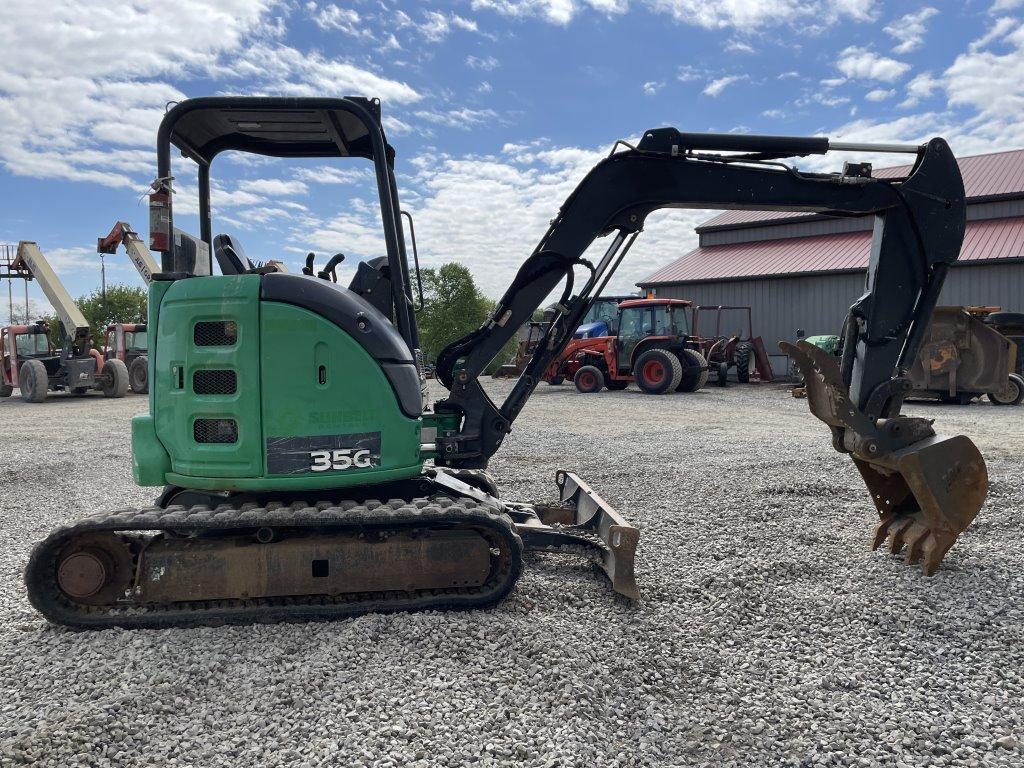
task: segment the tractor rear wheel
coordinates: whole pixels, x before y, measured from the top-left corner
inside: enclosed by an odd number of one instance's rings
[[[595,366],[590,365],[586,365],[579,368],[574,377],[574,383],[578,391],[582,393],[595,393],[600,391],[604,385],[604,375],[600,369]]]
[[[647,394],[662,394],[676,390],[683,376],[683,367],[678,357],[669,350],[661,348],[654,348],[642,353],[636,361],[633,371],[636,382],[639,388]]]
[[[734,359],[736,364],[737,378],[740,383],[749,383],[751,373],[756,366],[756,363],[753,352],[753,346],[747,343],[741,343],[736,346],[734,354]]]
[[[620,380],[606,379],[605,385],[609,391],[620,391],[626,389],[629,383],[628,379]]]
[[[1016,374],[1010,374],[1006,388],[1000,392],[994,393],[988,393],[986,396],[989,401],[995,405],[1019,405],[1024,399],[1024,379]]]
[[[128,369],[122,361],[117,359],[112,359],[105,362],[103,369],[99,377],[100,381],[100,389],[105,397],[120,398],[125,396],[129,387],[129,376]]]
[[[19,371],[19,384],[23,400],[27,402],[38,403],[46,399],[49,385],[47,371],[41,360],[27,360],[21,367]]]
[[[147,356],[141,355],[132,361],[129,371],[129,386],[132,392],[139,394],[148,394],[148,360]]]
[[[697,391],[705,386],[709,377],[708,363],[701,353],[691,349],[683,349],[680,355],[680,363],[683,368],[683,374],[679,383],[676,387],[676,391],[689,392]]]

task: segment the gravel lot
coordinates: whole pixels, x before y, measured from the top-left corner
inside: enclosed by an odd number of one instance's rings
[[[130,478],[128,420],[146,401],[54,398],[40,406],[0,402],[0,765],[403,766],[957,765],[1018,766],[1024,763],[1024,488],[1021,481],[1024,409],[915,405],[907,411],[937,417],[942,432],[970,434],[986,456],[992,481],[988,504],[933,579],[867,546],[875,515],[853,464],[831,451],[826,428],[786,392],[764,385],[657,398],[629,391],[588,396],[542,384],[491,467],[509,499],[549,499],[556,467],[576,470],[642,530],[637,569],[644,600],[635,608],[614,597],[590,563],[546,555],[531,557],[516,592],[494,611],[367,616],[333,623],[148,631],[71,632],[48,626],[26,602],[20,577],[31,545],[53,526],[89,512],[150,502],[153,491],[135,488]],[[509,384],[489,384],[499,396]]]

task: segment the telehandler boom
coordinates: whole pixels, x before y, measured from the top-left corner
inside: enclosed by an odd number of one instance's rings
[[[58,529],[34,549],[25,575],[30,599],[51,621],[79,627],[157,627],[199,623],[331,618],[369,611],[490,606],[511,591],[521,571],[523,549],[573,549],[591,552],[621,595],[639,597],[632,566],[639,533],[578,477],[562,469],[555,474],[561,501],[552,505],[505,503],[485,469],[549,364],[564,346],[641,231],[648,213],[666,207],[752,208],[876,216],[866,293],[853,305],[842,367],[803,346],[789,350],[806,371],[811,408],[832,430],[834,446],[854,458],[883,517],[877,533],[897,551],[905,541],[929,574],[982,505],[987,485],[982,457],[968,438],[935,436],[927,420],[899,416],[907,363],[914,358],[948,267],[957,257],[965,226],[964,189],[955,160],[941,138],[918,147],[838,144],[822,138],[689,134],[667,127],[646,131],[636,147],[618,143],[573,191],[485,324],[441,352],[436,371],[449,396],[430,407],[425,402],[408,258],[394,172],[394,151],[385,141],[377,99],[218,97],[182,101],[165,115],[158,136],[158,172],[151,200],[150,248],[161,252],[161,270],[150,285],[150,412],[133,419],[133,469],[137,483],[165,487],[154,507],[97,515]],[[386,256],[361,264],[348,289],[326,279],[245,266],[237,239],[212,233],[209,192],[211,161],[228,148],[279,157],[361,157],[374,163]],[[199,165],[200,242],[212,247],[220,264],[243,265],[220,276],[195,276],[196,248],[177,248],[173,233],[171,146]],[[478,381],[487,364],[560,284],[557,314],[504,403],[492,403]],[[832,150],[911,151],[918,159],[906,179],[873,179],[867,165],[847,165],[841,174],[803,174],[777,161]],[[606,235],[611,241],[596,265],[583,256],[592,240]]]

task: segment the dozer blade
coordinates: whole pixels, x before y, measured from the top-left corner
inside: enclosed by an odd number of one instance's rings
[[[900,416],[874,421],[858,409],[850,399],[835,358],[814,345],[802,341],[795,345],[783,341],[779,347],[796,362],[805,379],[807,400],[812,413],[832,428],[834,447],[851,455],[881,516],[873,534],[872,549],[878,549],[888,538],[888,550],[894,554],[904,552],[907,564],[921,562],[924,573],[933,576],[946,552],[976,517],[987,494],[988,481],[985,463],[979,450],[967,436],[947,437],[935,434],[927,420]]]
[[[596,557],[597,563],[608,577],[615,592],[636,601],[641,596],[636,583],[634,568],[635,554],[640,532],[626,520],[574,473],[560,470],[556,474],[556,483],[559,487],[560,503],[552,505],[522,505],[521,510],[529,510],[530,514],[517,520],[516,529],[522,539],[526,550],[556,552],[566,550],[583,550]]]

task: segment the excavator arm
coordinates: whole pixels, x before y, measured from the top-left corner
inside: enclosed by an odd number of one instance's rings
[[[783,346],[806,373],[811,411],[830,426],[836,449],[852,455],[882,516],[875,538],[876,547],[888,536],[894,553],[909,544],[908,561],[924,557],[926,572],[933,573],[945,552],[980,509],[987,489],[984,461],[968,438],[936,437],[928,421],[898,415],[909,384],[905,373],[918,353],[948,268],[958,258],[966,223],[965,193],[958,167],[948,144],[938,137],[919,147],[841,144],[820,138],[685,134],[671,127],[647,131],[637,146],[614,152],[594,167],[573,192],[484,325],[448,346],[438,358],[437,375],[451,392],[435,409],[459,416],[460,430],[438,438],[439,463],[459,467],[483,467],[502,442],[551,360],[560,352],[635,240],[651,212],[665,208],[694,208],[804,211],[839,216],[875,216],[865,293],[850,307],[842,367],[805,344]],[[478,377],[504,344],[560,284],[563,288],[556,317],[507,398],[499,407],[482,390]],[[906,178],[872,178],[870,164],[846,164],[842,173],[801,173],[778,162],[779,158],[824,154],[830,150],[913,152],[917,159]],[[597,237],[611,236],[610,244],[596,265],[585,260],[584,253]],[[587,273],[578,291],[573,290],[577,272]]]

